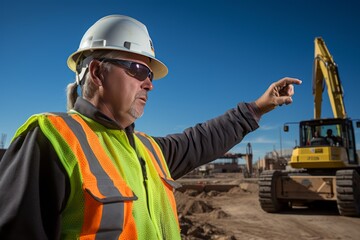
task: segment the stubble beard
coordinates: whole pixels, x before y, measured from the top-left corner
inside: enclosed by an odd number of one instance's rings
[[[137,99],[139,99],[141,97],[146,97],[147,99],[147,92],[145,91],[141,91],[136,94],[135,99],[132,103],[130,107],[129,113],[135,120],[143,116],[144,112],[145,105],[140,105],[142,106],[137,105]]]
[[[143,116],[144,112],[144,108],[141,109],[143,110],[138,111],[140,110],[137,110],[135,101],[134,101],[131,106],[129,112],[129,113],[135,120]]]

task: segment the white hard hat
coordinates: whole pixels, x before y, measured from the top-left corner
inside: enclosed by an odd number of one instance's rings
[[[86,52],[97,50],[116,50],[133,53],[151,58],[149,65],[154,74],[154,79],[159,79],[164,77],[167,75],[168,71],[167,67],[160,61],[155,58],[155,54],[152,42],[148,32],[146,26],[140,22],[128,16],[116,15],[111,15],[102,18],[99,20],[88,29],[84,35],[80,43],[79,48],[75,53],[71,54],[67,61],[68,66],[72,71],[76,72],[77,64],[90,54],[86,54]]]

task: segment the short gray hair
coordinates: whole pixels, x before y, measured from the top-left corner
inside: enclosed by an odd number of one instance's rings
[[[93,83],[93,81],[90,81],[91,76],[89,71],[88,70],[83,80],[83,84],[81,84],[81,94],[85,99],[89,99],[93,97],[96,90],[96,87]],[[68,84],[66,89],[67,95],[67,109],[68,111],[72,109],[78,96],[79,96],[77,88],[78,85],[76,81],[75,82]],[[117,51],[102,50],[98,50],[98,51],[91,52],[87,57],[92,56],[90,57],[97,58],[115,58],[120,57],[124,55],[124,53]],[[111,64],[104,62],[105,63],[101,63],[103,67],[106,71],[110,71],[111,69]]]

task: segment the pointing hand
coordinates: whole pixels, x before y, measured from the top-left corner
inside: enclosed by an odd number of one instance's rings
[[[297,85],[301,84],[301,80],[295,78],[285,77],[276,82],[272,83],[262,96],[255,101],[255,102],[258,107],[261,114],[264,114],[272,110],[278,106],[282,106],[280,105],[287,104],[285,105],[292,103],[292,97],[294,93],[294,88],[293,84],[297,84]]]

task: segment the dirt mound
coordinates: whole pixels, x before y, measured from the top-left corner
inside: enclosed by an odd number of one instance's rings
[[[181,229],[182,239],[187,240],[198,240],[202,239],[217,240],[234,240],[236,239],[233,235],[226,232],[220,228],[210,224],[208,222],[209,219],[220,219],[229,217],[230,215],[218,207],[213,207],[211,200],[217,197],[220,197],[228,193],[221,193],[216,191],[204,192],[199,192],[192,190],[188,190],[182,193],[182,192],[175,191],[175,196],[177,201],[177,205]]]
[[[209,217],[215,219],[219,219],[228,217],[231,216],[222,210],[220,209],[217,209],[213,210],[211,213],[210,211]]]
[[[222,194],[223,193],[221,193],[217,191],[210,191],[208,192],[201,192],[196,195],[194,195],[198,198],[210,198],[215,197]]]
[[[234,236],[226,234],[224,231],[208,223],[204,223],[193,221],[186,217],[180,217],[181,236],[183,240],[199,240],[203,239],[214,240],[237,240]]]
[[[246,192],[254,193],[258,193],[258,185],[257,183],[253,183],[243,182],[245,183],[241,183],[240,186],[241,189]]]
[[[178,212],[179,212],[184,215],[190,215],[196,213],[208,213],[212,211],[213,211],[213,207],[204,201],[195,199],[189,199],[184,205],[178,206]]]

